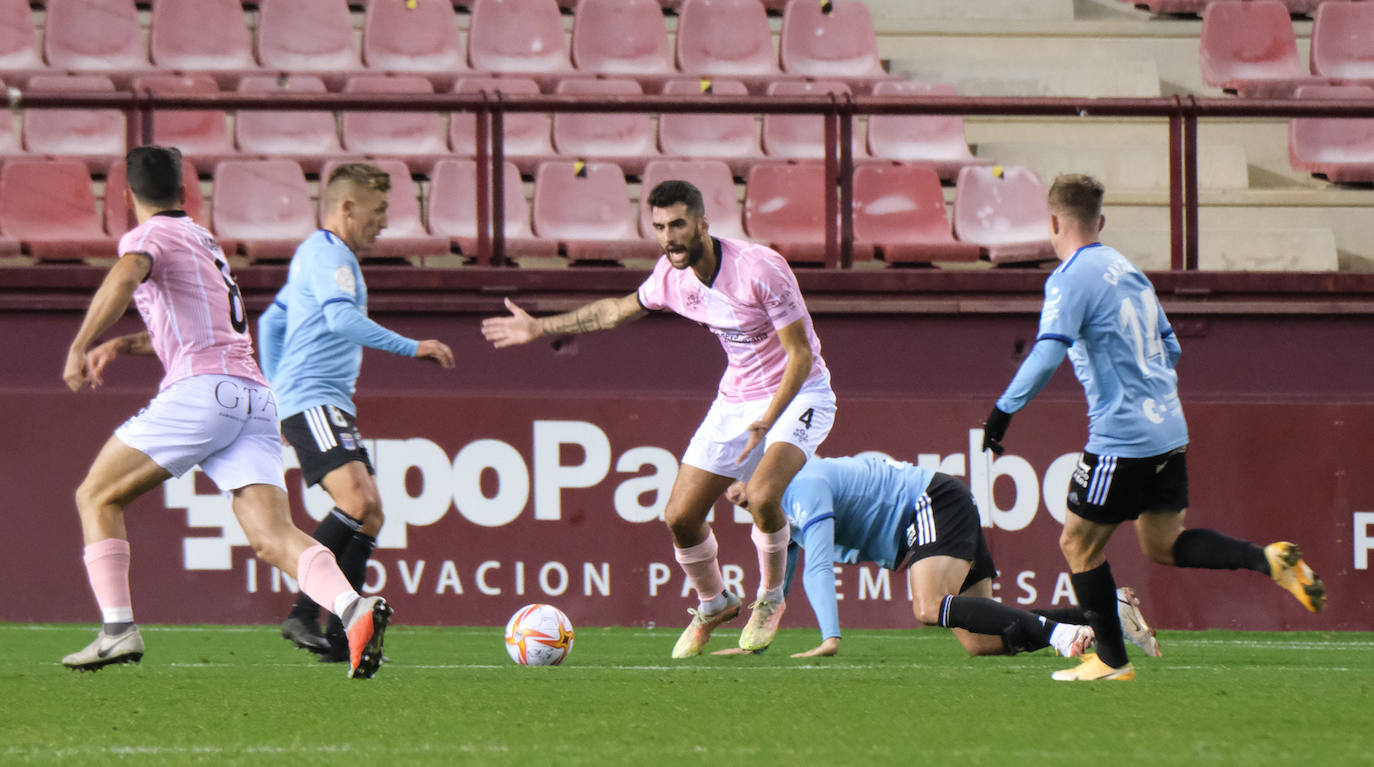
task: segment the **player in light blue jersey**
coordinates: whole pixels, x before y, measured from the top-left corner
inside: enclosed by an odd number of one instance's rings
[[[800,549],[805,549],[804,587],[822,632],[822,645],[792,657],[828,656],[837,654],[841,641],[833,564],[870,562],[894,571],[907,570],[914,616],[923,623],[948,627],[971,655],[1013,654],[1052,646],[1065,657],[1080,656],[1094,637],[1082,610],[1076,607],[1030,612],[992,600],[992,581],[996,570],[981,527],[978,511],[968,487],[953,477],[911,465],[874,456],[810,459],[786,487],[782,504],[792,534],[785,583],[790,586]],[[1154,642],[1134,599],[1120,605],[1124,614],[1144,628],[1131,641]],[[726,491],[731,502],[747,507],[743,481]],[[728,649],[715,654],[739,654]]]
[[[320,195],[326,213],[324,224],[298,247],[290,263],[288,281],[259,320],[261,366],[277,394],[283,436],[295,448],[306,485],[321,484],[337,504],[315,530],[314,537],[333,552],[353,588],[360,588],[383,517],[372,466],[356,426],[356,409],[352,400],[365,346],[454,367],[453,354],[447,345],[436,340],[415,341],[384,328],[367,317],[367,291],[359,264],[385,225],[390,176],[374,166],[353,162],[333,170]],[[283,637],[331,662],[346,658],[337,619],[331,617],[327,632],[319,631],[319,606],[302,593],[282,627]]]
[[[1088,611],[1100,645],[1079,667],[1054,673],[1057,680],[1125,680],[1135,678],[1111,606],[1117,591],[1104,550],[1117,525],[1132,520],[1142,549],[1151,560],[1164,565],[1212,569],[1248,569],[1268,574],[1313,613],[1323,608],[1325,589],[1292,542],[1276,542],[1264,547],[1207,529],[1185,529],[1183,523],[1188,501],[1186,464],[1187,428],[1177,391],[1175,367],[1182,350],[1149,280],[1121,254],[1097,241],[1103,225],[1101,183],[1083,174],[1056,177],[1048,196],[1052,245],[1061,263],[1047,279],[1037,342],[985,422],[983,449],[998,453],[1012,414],[1025,407],[1044,386],[1067,354],[1088,401],[1089,439],[1071,482],[1061,543],[1080,604]]]

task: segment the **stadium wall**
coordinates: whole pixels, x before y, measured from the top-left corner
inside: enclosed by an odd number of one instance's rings
[[[463,276],[425,277],[423,287],[384,271],[370,273],[373,317],[405,334],[449,341],[460,361],[452,372],[368,351],[359,387],[360,428],[371,443],[387,518],[368,583],[395,601],[401,621],[419,624],[501,624],[518,605],[542,600],[560,605],[580,625],[677,625],[689,604],[660,513],[681,452],[712,398],[724,361],[711,334],[677,318],[654,316],[615,331],[494,351],[479,336],[480,317],[497,313],[504,293],[539,313],[634,289],[635,273],[510,275],[505,285]],[[1374,432],[1371,289],[1299,291],[1304,275],[1262,279],[1228,295],[1219,285],[1246,285],[1248,275],[1229,275],[1209,289],[1208,274],[1155,277],[1183,345],[1181,388],[1192,433],[1190,526],[1209,526],[1256,541],[1295,539],[1328,584],[1329,609],[1316,617],[1254,574],[1172,570],[1146,563],[1126,530],[1109,549],[1115,574],[1149,600],[1151,622],[1166,628],[1374,629],[1370,552],[1374,549],[1374,476],[1368,435]],[[1038,400],[1013,420],[1004,457],[980,456],[978,425],[1034,339],[1042,272],[982,275],[889,275],[867,294],[859,277],[801,273],[840,402],[836,424],[822,451],[827,456],[876,451],[959,475],[975,489],[1001,576],[998,597],[1028,607],[1062,606],[1073,598],[1057,543],[1066,484],[1087,429],[1081,393],[1065,365]],[[17,536],[10,556],[23,582],[0,609],[3,621],[91,621],[95,612],[80,563],[80,534],[71,494],[103,441],[153,394],[161,371],[153,359],[120,359],[100,392],[68,393],[60,382],[60,363],[99,271],[73,270],[46,288],[0,290],[0,343],[7,370],[0,384],[0,419],[11,427],[4,485],[11,495],[1,515]],[[141,621],[271,623],[285,613],[293,584],[253,559],[225,501],[195,472],[136,502],[129,510],[135,602]],[[841,568],[842,622],[849,628],[913,626],[903,578],[868,567]],[[727,577],[752,592],[757,572],[745,517],[722,502],[714,513]],[[330,505],[318,489],[302,494],[298,471],[287,472],[296,522],[309,530]],[[275,275],[243,274],[252,305],[263,306]],[[815,625],[798,585],[788,624]],[[138,329],[132,315],[116,330]]]

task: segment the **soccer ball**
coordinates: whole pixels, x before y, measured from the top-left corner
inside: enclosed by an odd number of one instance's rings
[[[565,614],[555,607],[545,604],[530,604],[518,609],[508,622],[505,632],[506,649],[513,660],[520,665],[539,666],[559,665],[570,654],[574,640],[573,626]]]

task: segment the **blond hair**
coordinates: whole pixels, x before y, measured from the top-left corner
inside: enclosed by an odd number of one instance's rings
[[[1055,178],[1048,192],[1048,207],[1052,213],[1071,219],[1086,227],[1096,227],[1101,216],[1104,187],[1100,181],[1086,174],[1061,174]]]
[[[324,189],[322,202],[327,210],[338,206],[348,196],[348,192],[356,190],[366,190],[379,192],[384,195],[390,191],[391,184],[389,174],[376,166],[364,163],[347,163],[337,167],[330,173]]]

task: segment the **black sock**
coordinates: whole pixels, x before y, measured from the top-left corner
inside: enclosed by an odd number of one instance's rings
[[[360,527],[360,523],[335,507],[321,521],[314,532],[313,537],[332,552],[336,559],[340,558],[350,540]],[[289,617],[298,618],[307,622],[318,622],[320,606],[302,592],[293,606]],[[344,571],[346,578],[348,573]]]
[[[1088,625],[1088,619],[1085,610],[1080,606],[1072,606],[1059,608],[1038,609],[1029,611],[1035,614],[1049,619],[1058,623],[1063,623],[1081,625]]]
[[[102,631],[109,636],[116,636],[124,632],[134,625],[134,621],[127,621],[125,622],[106,622],[102,624]]]
[[[1187,529],[1178,536],[1172,551],[1176,566],[1187,568],[1216,569],[1248,569],[1270,575],[1270,569],[1262,547],[1248,541],[1232,538],[1216,531],[1208,529]]]
[[[353,532],[342,551],[337,556],[339,567],[354,590],[360,592],[365,581],[368,562],[376,543],[375,538],[360,532]],[[343,636],[343,628],[341,618],[330,614],[325,636],[336,639]]]
[[[1099,658],[1110,667],[1117,668],[1124,666],[1128,661],[1117,609],[1116,587],[1109,563],[1104,561],[1102,565],[1086,572],[1070,574],[1078,600],[1095,632]]]
[[[951,595],[944,598],[940,615],[940,625],[951,628],[961,628],[973,633],[1001,636],[1007,654],[1035,650],[1048,646],[1050,634],[1055,626],[1055,622],[988,598],[956,596]]]

